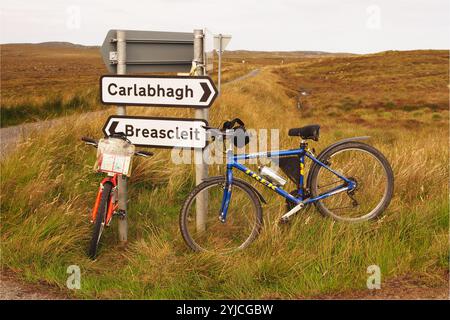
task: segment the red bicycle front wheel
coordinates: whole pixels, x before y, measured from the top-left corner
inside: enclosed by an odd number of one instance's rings
[[[92,236],[89,247],[88,256],[92,259],[96,258],[101,236],[103,232],[106,222],[106,214],[108,211],[108,207],[110,202],[112,187],[113,189],[113,183],[109,182],[104,183],[100,202],[94,223],[94,227]]]

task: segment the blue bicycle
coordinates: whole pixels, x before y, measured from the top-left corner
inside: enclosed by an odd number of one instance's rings
[[[280,223],[286,223],[301,210],[313,203],[321,214],[339,221],[352,222],[360,222],[378,218],[388,206],[392,197],[394,184],[393,172],[389,163],[383,154],[373,147],[362,142],[370,137],[355,137],[339,141],[329,146],[316,156],[314,150],[310,149],[307,140],[318,141],[320,125],[313,125],[290,129],[288,135],[301,138],[299,148],[295,149],[247,154],[235,154],[232,147],[243,147],[249,142],[250,136],[246,131],[244,123],[238,118],[224,123],[221,129],[207,127],[213,136],[222,138],[226,146],[226,175],[207,178],[190,193],[181,209],[180,218],[180,229],[186,244],[194,251],[228,252],[242,249],[248,246],[259,235],[263,222],[261,202],[266,203],[261,193],[247,182],[233,177],[233,168],[241,171],[286,199],[286,213],[280,217]],[[257,158],[278,159],[279,167],[298,187],[289,193],[282,188],[286,181],[278,172],[268,167],[259,167],[259,172],[254,172],[239,162]],[[312,164],[305,181],[305,158],[311,159]]]

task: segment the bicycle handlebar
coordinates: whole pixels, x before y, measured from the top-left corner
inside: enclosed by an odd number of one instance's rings
[[[233,129],[235,126],[237,124],[242,127],[246,127],[245,126],[244,122],[240,119],[238,118],[236,118],[230,121],[225,121],[222,126],[222,130]]]
[[[81,140],[85,142],[86,144],[94,146],[96,149],[98,146],[98,141],[92,138],[83,136],[82,138],[81,136]],[[134,155],[138,156],[147,157],[153,156],[154,154],[153,152],[138,150],[139,151],[135,151]]]
[[[152,152],[145,151],[139,150],[141,151],[136,151],[134,154],[138,156],[149,157],[153,156],[155,154]]]
[[[95,139],[83,136],[82,138],[81,136],[81,140],[87,143],[87,144],[91,144],[97,146],[98,144],[98,143]]]
[[[231,130],[233,131],[239,128],[245,128],[245,124],[244,123],[241,119],[237,118],[234,119],[225,121],[222,125],[222,128],[218,128],[209,126],[201,126],[207,130],[210,130],[212,135],[231,136],[235,135],[234,134],[233,132],[227,132],[227,130]],[[234,125],[238,124],[238,126],[237,127]]]

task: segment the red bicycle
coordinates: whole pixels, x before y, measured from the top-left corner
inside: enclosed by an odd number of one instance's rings
[[[124,217],[126,213],[119,209],[118,196],[118,182],[122,175],[130,176],[131,172],[131,160],[134,155],[145,157],[150,157],[154,153],[145,151],[135,151],[135,146],[127,139],[125,135],[116,133],[98,141],[88,137],[82,137],[81,140],[97,149],[97,159],[94,169],[99,172],[103,172],[109,175],[101,181],[93,209],[92,210],[91,222],[94,226],[93,232],[89,247],[88,254],[91,259],[95,259],[99,245],[101,236],[105,227],[109,227],[114,216]]]

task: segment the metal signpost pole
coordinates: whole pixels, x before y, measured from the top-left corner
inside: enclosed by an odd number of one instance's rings
[[[221,68],[222,50],[222,34],[219,34],[219,39],[218,64],[218,86],[219,96],[221,92]]]
[[[201,76],[205,75],[205,69],[203,64],[204,60],[203,51],[203,41],[204,37],[203,30],[197,28],[194,32],[194,56],[195,76]],[[208,177],[208,167],[204,160],[203,153],[205,152],[201,149],[195,149],[194,151],[195,169],[196,185],[200,184],[203,180]],[[204,194],[200,194],[196,202],[196,227],[197,231],[204,231],[207,215],[207,199]],[[198,109],[195,109],[195,119],[202,119],[208,122],[208,108]]]
[[[119,210],[125,214],[120,217],[118,222],[119,242],[125,243],[127,240],[128,227],[127,222],[127,177],[122,174],[118,181],[118,200]],[[126,44],[125,31],[117,30],[116,41],[117,39],[117,74],[122,75],[126,74]],[[126,106],[117,106],[117,115],[126,115]]]

